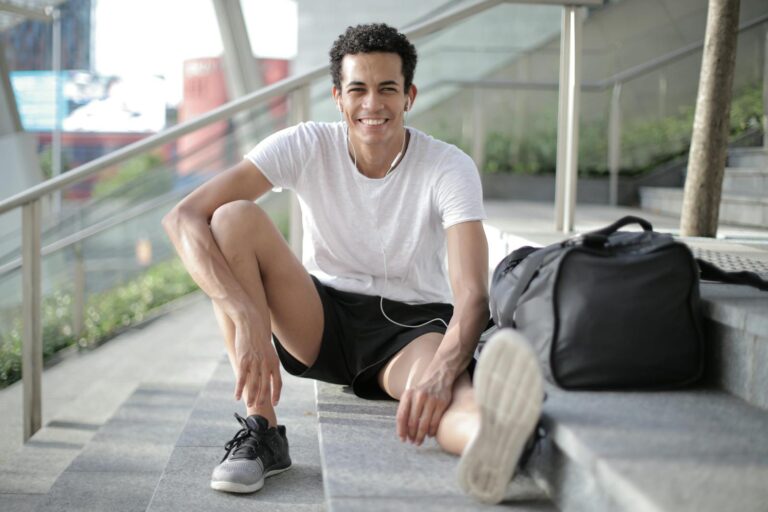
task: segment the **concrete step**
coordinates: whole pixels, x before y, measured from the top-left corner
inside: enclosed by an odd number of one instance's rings
[[[552,512],[556,510],[549,501],[535,501],[488,506],[475,501],[462,493],[456,481],[457,458],[442,451],[433,439],[429,439],[420,447],[402,443],[396,435],[395,420],[397,401],[369,401],[358,398],[346,387],[317,382],[317,405],[320,424],[319,433],[326,501],[328,512],[357,511],[471,511],[504,509],[525,512],[541,511]]]
[[[39,431],[26,445],[7,456],[0,467],[0,510],[17,511],[37,511],[46,500],[47,494],[58,478],[91,440],[101,426],[100,424],[59,421],[52,421]]]
[[[54,511],[76,511],[81,512],[110,510],[145,510],[186,420],[189,415],[200,388],[193,386],[144,383],[139,386],[106,424],[101,427],[67,468],[62,472],[36,509],[41,512]]]
[[[67,479],[72,479],[73,492],[97,492],[98,484],[88,488],[88,480],[104,483],[120,472],[95,470],[94,449],[104,445],[103,432],[107,425],[112,429],[139,410],[149,420],[160,406],[153,405],[167,393],[196,393],[204,386],[215,368],[222,351],[209,342],[211,334],[216,332],[216,324],[209,304],[197,297],[185,298],[167,309],[165,315],[121,335],[95,350],[69,356],[43,373],[43,428],[25,445],[21,445],[21,382],[0,391],[0,510],[79,510],[74,496],[61,493]],[[179,324],[183,324],[188,331],[180,336]],[[126,496],[118,491],[116,501]],[[151,428],[147,435],[150,440],[153,434]],[[110,492],[105,486],[101,492]],[[59,479],[66,472],[66,479]]]
[[[768,226],[768,199],[764,196],[754,196],[727,194],[723,194],[720,207],[720,221],[724,223],[761,228]],[[683,190],[679,188],[653,187],[641,187],[640,191],[641,203],[641,208],[646,211],[680,217],[683,199]]]
[[[746,167],[767,170],[768,168],[768,150],[763,148],[751,147],[747,147],[745,148],[730,148],[728,152],[728,156],[727,160],[728,166],[739,167]]]
[[[241,404],[233,400],[234,383],[233,372],[227,360],[223,359],[209,382],[200,394],[174,447],[147,509],[152,512],[176,511],[227,512],[250,509],[281,512],[296,511],[318,512],[323,510],[324,499],[317,430],[318,426],[312,381],[297,378],[283,372],[284,387],[277,411],[279,423],[286,425],[293,466],[290,470],[268,479],[264,487],[256,493],[247,495],[236,495],[214,491],[210,487],[211,472],[225,453],[223,447],[240,428],[233,416],[234,412],[245,414]]]
[[[763,169],[751,168],[727,168],[724,175],[723,188],[724,194],[728,194],[752,196],[768,197],[768,167]]]
[[[548,435],[531,460],[530,469],[536,480],[549,491],[558,507],[566,511],[719,512],[725,510],[748,512],[765,511],[768,498],[768,413],[726,393],[706,390],[651,393],[568,392],[550,389],[542,417]]]
[[[768,293],[743,286],[708,283],[703,283],[701,288],[703,312],[705,319],[704,329],[707,342],[706,372],[704,381],[738,396],[753,405],[768,409]]]
[[[768,409],[768,293],[745,286],[703,282],[700,289],[707,351],[705,362],[707,369],[702,383],[728,391],[753,405]],[[689,238],[683,240],[693,251],[695,256],[711,262],[728,271],[749,270],[759,273],[764,279],[768,279],[768,244],[748,244],[716,239]],[[523,245],[542,245],[556,242],[566,238],[561,234],[549,233],[516,235],[507,228],[497,228],[487,223],[486,230],[491,261],[500,261],[506,254]],[[589,229],[603,226],[622,216],[618,214],[598,223],[594,223]],[[642,216],[642,212],[622,211],[621,214],[638,214]]]

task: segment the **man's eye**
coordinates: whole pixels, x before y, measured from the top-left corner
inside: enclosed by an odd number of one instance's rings
[[[397,89],[392,87],[386,87],[388,88],[384,88],[383,91],[386,92],[390,93],[393,92],[397,92]]]

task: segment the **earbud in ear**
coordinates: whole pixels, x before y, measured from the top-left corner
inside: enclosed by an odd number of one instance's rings
[[[339,100],[335,103],[337,103],[337,107],[339,111],[339,112],[343,112],[343,111],[340,100]]]
[[[408,98],[405,105],[405,110],[406,112],[410,110],[411,105],[411,101],[410,98]]]

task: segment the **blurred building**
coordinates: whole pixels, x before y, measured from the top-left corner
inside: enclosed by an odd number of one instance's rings
[[[25,21],[7,30],[0,32],[0,41],[5,48],[7,61],[10,71],[32,70],[52,70],[52,30],[50,24],[37,21]],[[92,0],[65,0],[58,5],[61,16],[62,69],[78,69],[87,70],[91,69],[91,36]]]

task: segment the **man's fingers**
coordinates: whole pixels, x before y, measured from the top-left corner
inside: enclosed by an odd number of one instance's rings
[[[249,378],[247,384],[248,398],[247,405],[248,407],[252,407],[255,403],[258,395],[259,390],[260,374],[260,369],[258,366],[254,366],[249,373]]]
[[[249,373],[249,369],[248,365],[245,361],[241,359],[239,365],[237,373],[237,377],[235,391],[235,399],[239,401],[242,397],[242,395],[247,379]]]
[[[397,430],[397,435],[400,437],[401,441],[405,441],[407,432],[407,423],[410,416],[410,410],[411,394],[410,390],[406,390],[401,396],[396,418]]]
[[[442,401],[437,403],[430,420],[429,426],[429,430],[428,435],[431,437],[435,437],[441,420],[444,414],[447,409],[448,404]]]
[[[408,422],[408,439],[413,442],[415,442],[420,420],[427,396],[423,391],[416,391],[414,402],[411,408],[410,415]]]
[[[420,419],[415,439],[416,445],[421,445],[430,427],[432,417],[436,407],[435,400],[433,399],[428,399],[425,404]]]
[[[267,367],[266,363],[263,363],[261,366],[259,389],[257,400],[259,407],[264,407],[267,403],[270,398],[271,392],[271,373]]]
[[[280,371],[279,366],[272,375],[272,405],[277,407],[280,398],[282,387],[282,380]]]

